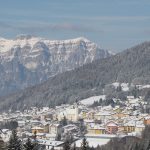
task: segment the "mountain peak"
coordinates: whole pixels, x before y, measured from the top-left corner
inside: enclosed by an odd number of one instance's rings
[[[62,40],[51,40],[43,38],[30,35],[19,35],[14,39],[6,39],[0,41],[0,61],[2,65],[2,70],[0,76],[1,80],[0,81],[0,95],[6,94],[10,93],[19,89],[23,89],[30,86],[35,85],[47,80],[51,76],[79,67],[83,65],[91,62],[97,59],[105,58],[111,55],[109,52],[99,48],[96,44],[90,41],[84,37],[79,37],[74,39]],[[9,79],[13,82],[8,82],[7,73],[9,71]],[[13,68],[12,66],[13,63]]]
[[[125,51],[113,56],[106,59],[99,60],[92,62],[96,58],[95,56],[102,54],[101,51],[96,48],[95,50],[91,47],[91,43],[87,43],[87,47],[79,46],[79,43],[72,45],[72,43],[61,46],[56,44],[56,49],[53,44],[50,48],[55,53],[52,57],[52,51],[48,57],[55,58],[51,61],[43,66],[44,62],[43,60],[44,56],[36,58],[31,55],[27,59],[22,61],[22,66],[25,63],[26,68],[21,68],[20,64],[22,60],[19,60],[19,65],[16,76],[12,76],[14,75],[9,73],[14,72],[14,70],[9,70],[15,68],[16,71],[17,66],[12,66],[12,64],[6,64],[3,68],[0,78],[1,78],[0,87],[0,92],[3,94],[6,90],[7,94],[10,88],[14,88],[14,82],[15,86],[24,89],[23,85],[27,85],[29,86],[34,84],[34,80],[36,85],[42,79],[46,79],[46,82],[20,92],[0,100],[0,110],[11,107],[15,110],[22,107],[26,105],[28,107],[37,105],[41,106],[45,106],[53,104],[56,105],[64,103],[70,103],[77,99],[82,99],[91,96],[93,96],[98,93],[102,93],[105,85],[106,90],[108,90],[107,86],[114,82],[125,83],[129,83],[133,84],[138,85],[150,84],[150,64],[149,66],[150,58],[150,46],[149,42],[147,42],[136,46],[126,50]],[[64,73],[48,79],[51,75],[55,75],[61,72],[81,66],[88,61],[93,63],[89,63],[83,67]],[[20,70],[24,70],[23,75],[23,77],[18,77],[18,71],[20,67]],[[92,52],[83,51],[82,47],[87,49],[91,48]],[[35,72],[29,70],[25,70],[27,68],[36,68]],[[42,66],[36,65],[38,61]],[[8,81],[8,72],[12,78],[10,77]],[[17,61],[15,60],[13,64],[15,65]],[[75,49],[73,53],[70,50]],[[60,48],[59,52],[56,50]],[[54,73],[56,74],[50,74],[50,72]],[[14,81],[15,78],[18,81]],[[68,49],[67,53],[65,50]],[[22,71],[20,74],[22,75]],[[32,60],[35,59],[35,61]]]
[[[75,39],[73,40],[75,40],[87,42],[89,42],[91,41],[84,37],[79,37]]]

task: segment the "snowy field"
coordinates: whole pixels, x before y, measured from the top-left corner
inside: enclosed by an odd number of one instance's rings
[[[91,105],[95,102],[93,101],[99,101],[100,99],[105,100],[106,95],[98,95],[100,96],[96,96],[90,97],[86,99],[81,100],[80,102],[85,105]]]
[[[87,138],[87,140],[89,144],[90,147],[97,147],[99,145],[103,145],[107,144],[110,140],[109,138]],[[76,146],[79,147],[81,146],[82,140],[81,138],[80,140],[76,141]]]

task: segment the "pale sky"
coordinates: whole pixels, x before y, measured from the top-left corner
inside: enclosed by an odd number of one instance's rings
[[[95,42],[102,48],[111,50],[117,52],[125,49],[145,41],[150,41],[150,0],[0,0],[0,37],[9,38],[13,38],[20,34],[29,34],[46,38],[54,40],[57,39],[66,39],[79,37],[83,36],[90,40]]]

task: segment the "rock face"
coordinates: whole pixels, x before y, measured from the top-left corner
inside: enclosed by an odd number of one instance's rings
[[[108,58],[96,60],[91,63],[83,65],[83,66],[70,71],[64,72],[48,79],[47,81],[35,86],[27,88],[23,90],[10,95],[5,97],[0,97],[0,111],[14,110],[31,108],[31,106],[38,106],[36,107],[48,106],[52,107],[57,106],[61,104],[73,103],[77,100],[80,100],[88,98],[92,96],[99,95],[103,94],[103,89],[109,85],[115,82],[124,83],[129,83],[139,85],[144,85],[150,84],[150,42],[145,42],[140,44]],[[142,92],[144,97],[145,92]]]
[[[108,51],[100,49],[96,44],[82,37],[81,38],[71,39],[70,40],[52,41],[42,38],[22,35],[15,38],[15,39],[11,40],[0,38],[0,95],[6,95],[16,91],[20,89],[23,89],[30,86],[35,85],[47,80],[50,77],[55,75],[81,66],[94,60],[98,59],[105,58],[111,55]]]

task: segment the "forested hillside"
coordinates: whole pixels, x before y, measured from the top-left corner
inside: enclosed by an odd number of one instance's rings
[[[53,106],[69,102],[69,103],[75,101],[76,99],[79,100],[97,94],[101,94],[102,89],[105,85],[116,81],[121,82],[132,82],[137,84],[146,83],[146,84],[150,83],[150,42],[146,42],[136,46],[130,49],[128,49],[123,52],[111,57],[101,60],[97,60],[92,63],[90,63],[72,71],[65,72],[50,79],[44,83],[37,86],[32,87],[25,90],[0,99],[0,110],[5,109],[12,108],[19,109],[30,106]]]

